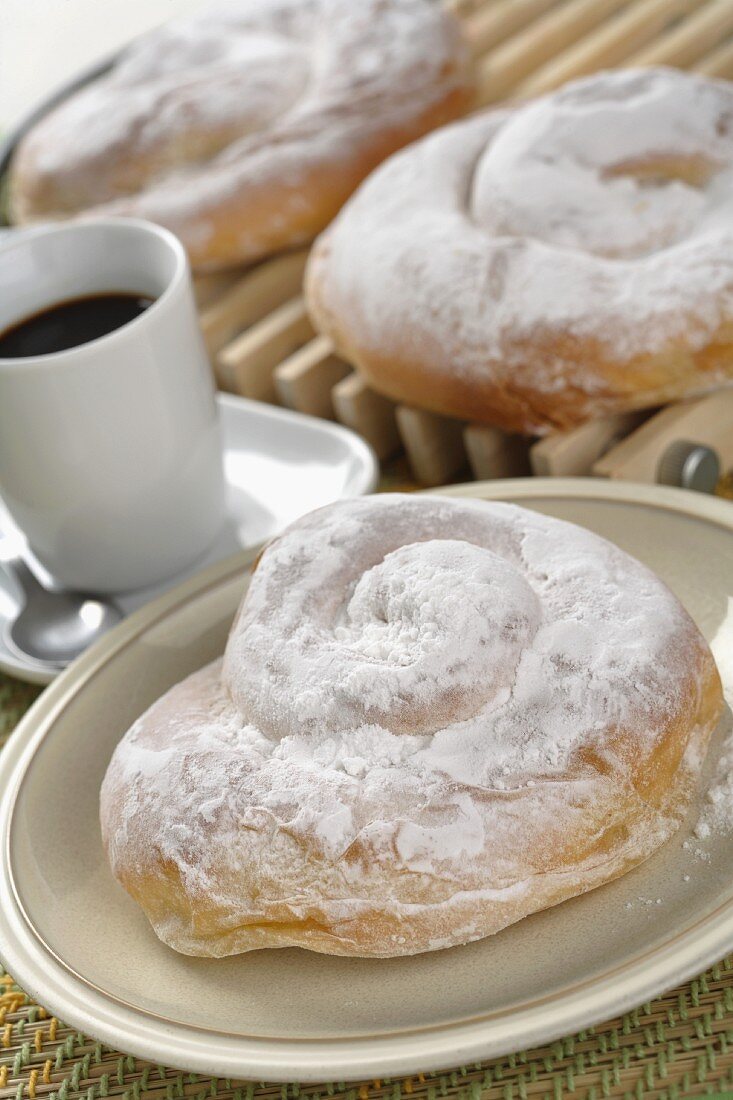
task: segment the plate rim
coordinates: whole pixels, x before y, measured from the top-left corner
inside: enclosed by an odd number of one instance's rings
[[[733,948],[733,899],[704,914],[670,938],[611,971],[507,1013],[505,1019],[482,1018],[378,1035],[317,1040],[269,1037],[236,1037],[157,1019],[142,1011],[116,1002],[78,977],[47,948],[18,903],[9,858],[10,826],[16,796],[32,754],[64,708],[123,647],[180,606],[242,573],[257,555],[257,547],[220,560],[138,610],[58,678],[27,712],[0,755],[0,890],[10,902],[0,908],[0,951],[16,980],[57,1015],[104,1042],[142,1058],[216,1076],[281,1081],[358,1080],[367,1077],[396,1075],[477,1061],[544,1043],[602,1022],[701,972]],[[434,494],[492,499],[552,498],[599,499],[647,506],[684,514],[733,531],[733,507],[729,501],[679,489],[593,479],[528,478],[489,482],[475,482],[427,490]]]

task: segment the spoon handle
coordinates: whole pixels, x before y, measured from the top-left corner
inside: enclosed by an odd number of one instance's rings
[[[34,594],[44,589],[28,565],[19,555],[13,557],[3,560],[1,564],[4,569],[19,586],[27,601]]]

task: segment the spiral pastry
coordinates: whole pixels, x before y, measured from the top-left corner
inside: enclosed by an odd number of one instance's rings
[[[610,413],[662,404],[733,380],[733,84],[664,68],[596,74],[530,103],[479,115],[445,128],[393,157],[370,177],[319,240],[308,264],[308,302],[317,327],[333,339],[339,352],[356,363],[372,385],[393,398],[449,415],[493,423],[513,432],[542,433]]]
[[[293,945],[346,956],[394,956],[434,950],[487,936],[528,914],[609,881],[651,854],[674,832],[686,808],[721,702],[720,681],[707,644],[677,600],[651,572],[611,544],[573,525],[505,504],[395,494],[342,503],[313,513],[292,526],[263,552],[237,616],[223,657],[168,691],[135,723],[114,752],[100,795],[103,836],[113,873],[143,908],[161,939],[183,953],[218,956],[263,947]]]
[[[17,150],[10,172],[10,207],[13,220],[21,223],[66,217],[83,212],[140,216],[167,226],[181,238],[196,269],[211,269],[250,261],[312,239],[325,226],[361,180],[387,155],[434,127],[459,115],[471,101],[472,80],[457,20],[428,0],[220,0],[202,12],[167,24],[132,43],[105,74],[67,99],[32,128]]]

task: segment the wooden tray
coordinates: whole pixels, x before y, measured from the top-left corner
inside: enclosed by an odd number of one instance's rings
[[[487,426],[468,423],[393,402],[372,390],[346,361],[335,356],[329,339],[313,332],[301,290],[307,249],[270,259],[247,273],[237,271],[196,280],[204,331],[219,387],[242,395],[287,406],[320,417],[335,418],[359,432],[383,460],[405,450],[414,479],[425,485],[436,485],[468,473],[478,479],[519,476],[532,472],[545,476],[596,475],[642,481],[656,481],[660,459],[674,441],[701,443],[717,451],[723,471],[733,466],[733,390],[666,409],[656,415],[622,414],[533,442]],[[478,108],[504,98],[540,94],[568,80],[604,67],[667,63],[710,75],[733,78],[733,0],[455,0],[451,5],[462,18],[478,69]]]

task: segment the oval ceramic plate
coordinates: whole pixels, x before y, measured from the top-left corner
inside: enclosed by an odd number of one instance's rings
[[[702,843],[690,837],[695,817],[648,863],[606,887],[525,920],[492,938],[456,949],[396,960],[357,960],[316,955],[300,950],[261,951],[218,961],[178,956],[156,939],[140,910],[112,880],[102,851],[97,814],[98,788],[116,742],[141,711],[169,686],[222,651],[230,621],[246,583],[246,555],[216,565],[135,614],[44,693],[0,756],[2,862],[0,869],[0,943],[8,968],[22,986],[67,1022],[115,1046],[155,1061],[221,1076],[300,1081],[382,1076],[461,1064],[547,1041],[607,1019],[692,976],[733,948],[733,836]],[[733,584],[733,505],[682,491],[585,481],[531,479],[452,488],[450,494],[504,498],[585,525],[647,562],[677,593],[710,639],[730,676]],[[731,723],[727,710],[708,767]]]

